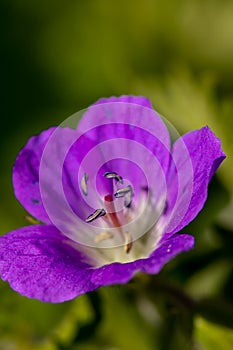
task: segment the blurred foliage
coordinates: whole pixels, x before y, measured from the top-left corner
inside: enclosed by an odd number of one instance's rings
[[[199,348],[201,349],[224,350],[232,349],[233,345],[233,333],[229,329],[222,327],[220,327],[205,321],[202,319],[198,318],[196,321],[196,325],[195,330],[197,341],[203,345]]]
[[[27,299],[10,290],[7,284],[0,283],[0,350],[43,349],[47,350],[62,349],[97,350],[162,349],[227,350],[233,347],[232,299],[233,287],[233,264],[232,255],[233,233],[232,159],[233,149],[232,135],[233,123],[233,2],[229,0],[168,0],[122,1],[115,2],[104,0],[62,0],[56,1],[2,0],[0,4],[1,48],[1,127],[0,210],[2,234],[25,224],[24,211],[14,198],[11,182],[11,169],[17,153],[30,136],[52,125],[57,125],[71,114],[87,106],[102,96],[129,94],[138,94],[148,96],[156,109],[170,121],[182,133],[208,124],[222,141],[227,158],[210,186],[209,197],[204,210],[191,225],[183,231],[196,235],[196,247],[193,251],[178,257],[164,268],[159,277],[140,276],[126,286],[108,287],[59,305],[44,304],[34,300]]]

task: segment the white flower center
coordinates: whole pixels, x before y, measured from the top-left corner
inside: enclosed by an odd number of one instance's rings
[[[93,231],[93,242],[96,247],[88,247],[82,248],[90,258],[92,263],[95,267],[105,265],[114,262],[118,262],[125,263],[148,257],[156,247],[160,239],[163,232],[163,213],[165,205],[165,198],[161,199],[159,203],[153,203],[153,194],[150,189],[142,188],[139,194],[137,194],[137,199],[133,199],[134,195],[132,185],[124,186],[122,177],[114,172],[109,172],[104,174],[104,176],[114,182],[115,191],[114,195],[108,194],[104,196],[103,205],[105,207],[97,209],[86,218],[87,225],[98,219],[99,231],[96,235],[96,232],[90,224],[90,231]],[[81,183],[82,191],[87,196],[87,181],[88,177],[85,173]]]

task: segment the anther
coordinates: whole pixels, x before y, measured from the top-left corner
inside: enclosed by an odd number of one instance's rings
[[[96,244],[97,243],[98,243],[105,240],[110,239],[114,237],[113,233],[105,231],[101,232],[96,236],[94,240]]]
[[[130,208],[132,201],[133,194],[132,191],[130,191],[127,193],[126,194],[124,198],[124,205],[126,208]]]
[[[131,186],[129,184],[127,187],[117,190],[114,195],[117,199],[118,198],[124,197],[124,203],[125,207],[129,208],[131,205],[133,195],[133,191]]]
[[[95,210],[95,212],[88,216],[86,220],[84,220],[88,223],[93,221],[100,217],[104,216],[105,214],[106,216],[106,211],[103,209],[99,209]]]
[[[81,188],[84,195],[87,196],[88,192],[87,187],[87,182],[89,177],[87,173],[84,173],[84,176],[82,177],[81,184]]]
[[[127,193],[132,192],[132,188],[129,184],[127,187],[123,188],[120,189],[115,192],[114,195],[116,198],[124,197]]]
[[[104,173],[104,177],[105,177],[109,179],[114,179],[118,182],[122,184],[123,184],[123,178],[115,172],[106,172]]]
[[[40,222],[40,221],[28,215],[25,215],[25,219],[32,224],[39,224]]]
[[[133,243],[131,234],[129,232],[125,232],[125,244],[124,249],[127,254],[130,252],[133,246]]]

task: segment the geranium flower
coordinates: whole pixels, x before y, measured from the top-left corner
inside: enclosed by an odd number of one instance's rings
[[[193,248],[194,238],[187,234],[177,233],[196,217],[206,201],[208,184],[218,167],[225,157],[219,140],[208,127],[193,131],[179,138],[173,143],[165,123],[152,108],[149,100],[143,97],[123,96],[118,98],[102,99],[87,109],[77,127],[75,116],[70,119],[68,124],[44,131],[40,135],[31,137],[18,156],[13,169],[13,183],[16,197],[24,207],[40,223],[20,228],[5,235],[0,238],[0,273],[3,280],[8,281],[13,289],[28,297],[50,302],[62,302],[105,285],[126,283],[139,271],[150,274],[157,274],[166,263],[178,254]]]

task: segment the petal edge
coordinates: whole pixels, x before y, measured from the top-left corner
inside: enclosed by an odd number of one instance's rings
[[[35,298],[45,302],[50,302],[54,303],[61,302],[75,298],[77,296],[97,288],[91,282],[92,269],[90,269],[90,265],[83,261],[85,257],[71,246],[66,238],[60,234],[58,230],[52,226],[35,225],[24,227],[0,237],[0,274],[2,279],[9,282],[10,286],[17,292],[30,298]]]

